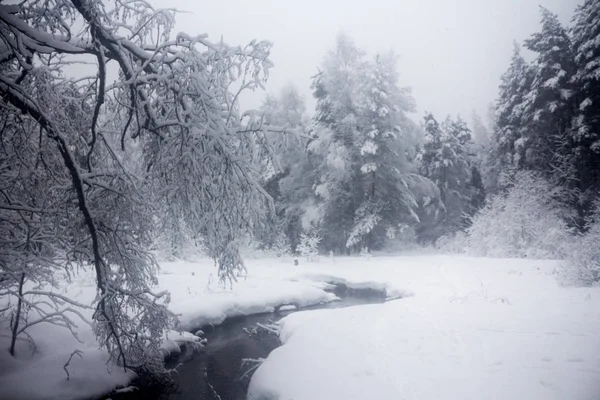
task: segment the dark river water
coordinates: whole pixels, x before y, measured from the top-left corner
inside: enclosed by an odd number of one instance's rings
[[[385,301],[385,293],[368,289],[353,290],[339,284],[333,292],[343,300],[290,311],[269,313],[231,318],[219,325],[201,327],[208,341],[202,350],[194,352],[190,349],[184,350],[178,358],[169,360],[166,366],[173,367],[179,365],[174,375],[175,387],[170,388],[156,387],[127,394],[108,397],[114,400],[136,400],[140,399],[159,400],[244,400],[253,370],[257,364],[244,359],[253,359],[266,358],[271,351],[280,345],[278,336],[264,329],[257,328],[258,324],[267,325],[272,324],[290,313],[310,309],[338,308],[371,303],[380,303]]]

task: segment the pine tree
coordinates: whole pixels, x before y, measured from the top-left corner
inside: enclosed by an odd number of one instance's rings
[[[497,170],[498,164],[495,159],[495,153],[493,145],[493,134],[495,127],[495,106],[490,103],[488,120],[485,124],[481,117],[474,111],[472,115],[472,127],[475,158],[474,162],[476,171],[473,171],[473,178],[478,183],[474,183],[474,187],[479,187],[479,180],[481,181],[481,187],[484,192],[493,193],[497,191],[498,181],[498,172]],[[475,173],[479,174],[476,180]]]
[[[434,233],[428,234],[432,239],[465,227],[466,222],[465,216],[472,215],[482,203],[483,189],[479,172],[476,167],[472,152],[473,144],[470,132],[465,123],[459,118],[453,121],[449,117],[441,125],[437,122],[433,115],[429,113],[424,118],[425,142],[420,154],[421,166],[421,173],[430,179],[439,187],[441,199],[445,206],[445,217]]]
[[[313,88],[317,103],[313,129],[314,139],[309,145],[309,150],[317,163],[318,178],[314,188],[319,201],[319,212],[322,216],[321,229],[325,249],[342,252],[346,251],[346,241],[352,228],[354,216],[359,202],[353,189],[357,186],[360,178],[359,171],[355,168],[359,154],[354,142],[359,128],[357,110],[358,93],[365,67],[364,54],[347,36],[340,35],[337,39],[335,48],[327,54],[323,64],[323,70],[313,78]]]
[[[310,179],[311,173],[308,169],[308,163],[306,150],[307,140],[306,133],[309,124],[304,99],[293,85],[286,85],[280,92],[279,96],[268,95],[261,107],[264,124],[275,128],[284,132],[275,131],[268,133],[268,142],[272,151],[262,157],[262,182],[265,189],[273,199],[275,206],[275,212],[270,223],[255,233],[260,243],[266,247],[273,247],[282,241],[289,242],[293,250],[297,246],[302,231],[300,221],[302,204],[306,199],[312,185]]]
[[[385,57],[377,56],[369,66],[361,91],[361,100],[359,104],[359,129],[355,142],[359,150],[360,186],[354,189],[362,200],[356,211],[352,228],[346,246],[357,249],[365,248],[369,251],[380,246],[386,236],[393,236],[402,224],[418,222],[413,210],[416,204],[415,199],[405,180],[412,167],[408,155],[414,152],[416,126],[407,118],[406,113],[413,110],[414,106],[408,90],[398,86],[396,57],[391,54]]]
[[[572,136],[573,148],[573,165],[575,170],[577,186],[580,197],[577,207],[581,226],[585,218],[585,214],[592,208],[593,200],[600,190],[600,0],[586,0],[576,10],[571,31],[572,45],[577,70],[573,79],[578,89],[576,108],[576,115],[573,121],[573,132]]]
[[[578,83],[582,91],[578,106],[581,113],[577,124],[580,140],[589,139],[586,141],[595,144],[594,151],[600,151],[600,142],[596,141],[600,138],[600,121],[598,117],[598,106],[600,102],[600,0],[586,0],[583,4],[577,7],[573,20],[573,25],[571,32],[577,70],[574,80]]]
[[[520,47],[515,43],[510,65],[506,72],[501,77],[500,91],[496,106],[496,128],[493,139],[493,157],[498,171],[502,173],[509,173],[522,164],[524,159],[523,139],[525,122],[528,118],[525,114],[525,96],[529,91],[533,77],[533,71],[520,54]]]
[[[526,48],[538,54],[531,68],[533,76],[529,91],[525,97],[525,119],[522,124],[524,134],[521,139],[521,167],[542,172],[558,184],[565,184],[572,179],[568,166],[570,145],[567,140],[572,111],[572,101],[574,90],[571,79],[575,71],[574,60],[571,51],[571,43],[566,31],[560,23],[556,15],[540,6],[542,18],[542,31],[532,35],[525,43]]]
[[[325,59],[322,72],[314,78],[313,87],[318,106],[312,130],[314,138],[309,145],[309,156],[315,163],[318,176],[314,189],[316,201],[305,215],[318,216],[323,249],[341,252],[356,252],[364,248],[371,250],[381,246],[386,236],[392,237],[402,223],[419,221],[414,211],[417,204],[408,182],[416,140],[416,126],[406,117],[406,113],[412,110],[412,100],[407,90],[398,86],[396,63],[394,56],[378,57],[372,62],[364,61],[364,54],[346,37],[340,35],[335,49]]]

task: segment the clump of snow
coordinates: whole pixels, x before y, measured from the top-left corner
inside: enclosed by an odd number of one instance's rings
[[[589,98],[585,98],[580,104],[579,109],[582,111],[586,109],[588,107],[593,103],[591,99]]]
[[[203,332],[200,330],[193,334],[189,332],[183,331],[181,332],[173,330],[168,331],[170,332],[166,332],[162,342],[161,347],[165,352],[167,354],[175,355],[180,353],[182,347],[188,345],[194,348],[201,348],[206,343],[206,339],[204,339],[197,334]]]

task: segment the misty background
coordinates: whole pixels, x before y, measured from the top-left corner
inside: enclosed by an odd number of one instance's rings
[[[372,55],[392,51],[399,56],[400,85],[411,87],[417,108],[413,118],[420,119],[425,110],[436,115],[460,115],[469,122],[472,110],[485,117],[489,104],[495,100],[501,75],[508,67],[514,41],[521,43],[539,28],[540,18],[539,5],[557,14],[563,25],[568,25],[579,0],[507,0],[503,1],[455,0],[373,0],[369,1],[317,0],[298,1],[258,0],[250,2],[242,0],[228,0],[216,2],[191,2],[183,0],[161,0],[154,3],[156,7],[174,8],[180,11],[176,18],[176,31],[207,33],[213,42],[222,39],[227,43],[247,43],[250,39],[269,40],[274,44],[271,55],[274,66],[266,86],[268,93],[277,93],[286,84],[292,82],[304,96],[309,114],[314,112],[315,100],[310,90],[311,77],[315,75],[324,55],[333,47],[337,33],[342,32],[352,37],[358,47]],[[243,108],[258,108],[263,100],[265,93],[259,90],[252,93],[246,91],[241,100]],[[523,54],[527,60],[528,53],[524,48]]]

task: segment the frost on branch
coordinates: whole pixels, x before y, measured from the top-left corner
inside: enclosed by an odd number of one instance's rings
[[[253,167],[257,145],[264,134],[262,123],[251,115],[241,115],[237,102],[240,92],[262,86],[268,74],[270,43],[254,41],[244,48],[209,42],[206,36],[171,35],[175,17],[173,11],[155,10],[145,1],[49,0],[25,1],[15,5],[0,4],[0,80],[2,140],[13,141],[6,147],[8,168],[1,170],[2,187],[17,186],[0,197],[0,228],[9,231],[10,252],[0,255],[0,289],[14,290],[22,273],[35,283],[46,284],[55,268],[70,273],[72,265],[89,266],[95,273],[98,290],[93,323],[98,338],[120,365],[131,368],[154,365],[163,331],[174,323],[174,317],[167,309],[169,294],[153,292],[157,264],[149,250],[157,218],[168,218],[175,226],[182,224],[207,243],[209,254],[216,260],[221,278],[231,280],[243,267],[237,244],[241,235],[259,221],[269,198],[258,185]],[[86,76],[65,77],[65,66],[87,62]],[[115,77],[108,80],[107,71],[118,71]]]

